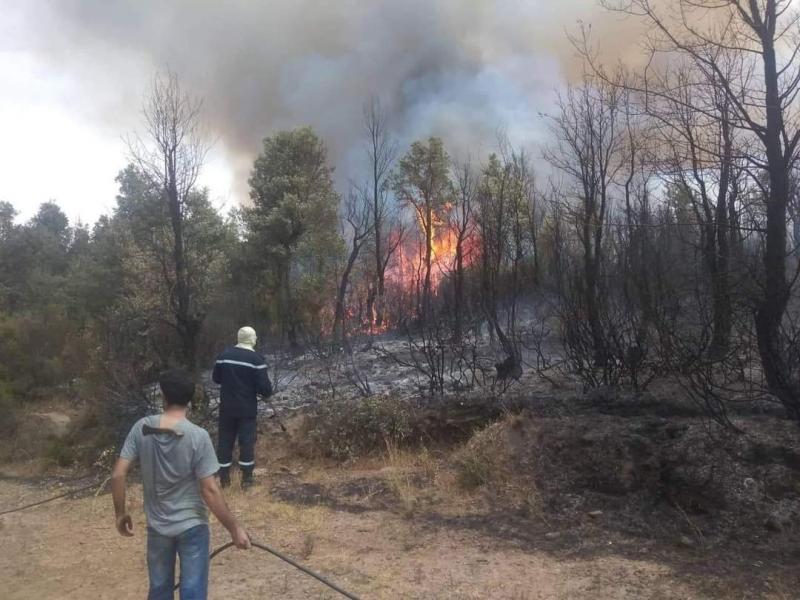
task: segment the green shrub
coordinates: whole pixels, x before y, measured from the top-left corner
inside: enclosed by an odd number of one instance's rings
[[[8,315],[0,313],[0,379],[15,396],[28,400],[46,396],[55,388],[68,382],[81,375],[88,361],[86,353],[87,343],[63,310],[52,307],[35,314],[31,313]]]
[[[339,460],[347,460],[358,456],[385,450],[388,444],[399,446],[406,444],[412,436],[411,409],[406,402],[392,397],[386,398],[372,398],[320,403],[307,418],[304,430],[304,439],[313,454],[320,455]]]
[[[76,459],[76,453],[74,448],[68,441],[59,439],[52,439],[48,444],[46,454],[48,459],[60,467],[68,467],[75,463]]]

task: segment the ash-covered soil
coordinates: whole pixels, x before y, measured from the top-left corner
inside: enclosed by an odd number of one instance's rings
[[[527,333],[521,331],[522,376],[518,379],[498,382],[495,364],[505,358],[501,349],[486,334],[465,338],[463,345],[439,353],[437,340],[426,341],[417,336],[404,336],[392,333],[354,337],[346,348],[330,349],[307,348],[297,355],[270,353],[266,355],[276,392],[271,400],[274,406],[291,410],[312,405],[330,398],[356,398],[367,394],[379,396],[391,395],[416,404],[442,401],[476,393],[500,394],[512,389],[523,389],[529,392],[553,390],[553,382],[548,375],[558,379],[558,388],[581,389],[578,380],[558,371],[560,350],[551,342],[541,342],[535,329]],[[431,369],[438,370],[442,383],[441,393],[431,393]],[[442,361],[433,368],[427,361],[427,352]],[[215,397],[215,386],[208,380],[209,392]]]

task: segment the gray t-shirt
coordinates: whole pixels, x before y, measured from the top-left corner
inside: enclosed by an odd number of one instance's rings
[[[159,427],[160,415],[152,415],[141,419],[131,428],[120,453],[120,458],[140,461],[144,492],[144,505],[148,526],[163,536],[176,536],[191,528],[208,522],[207,511],[199,490],[199,480],[215,474],[220,468],[208,431],[186,420],[180,421],[173,427],[184,435],[180,438],[170,434],[157,434],[143,435],[142,428],[145,423],[153,427]]]

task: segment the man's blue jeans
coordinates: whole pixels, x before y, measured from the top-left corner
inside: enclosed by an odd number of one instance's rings
[[[210,535],[208,525],[203,524],[193,527],[175,537],[163,536],[148,527],[147,552],[147,560],[150,584],[148,600],[172,600],[174,596],[175,565],[176,553],[180,558],[180,600],[206,600],[208,588],[209,558],[209,547]]]

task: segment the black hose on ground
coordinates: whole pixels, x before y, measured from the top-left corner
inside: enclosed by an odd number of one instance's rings
[[[92,483],[92,484],[65,492],[61,494],[47,498],[43,500],[14,508],[0,511],[0,515],[3,515],[21,511],[30,508],[34,507],[76,494],[85,491],[99,487],[97,482]],[[104,486],[108,480],[99,485]]]
[[[346,591],[327,579],[295,561],[289,557],[274,549],[264,544],[257,542],[251,541],[251,546],[272,554],[278,558],[317,580],[347,598],[354,600],[361,600],[355,595]],[[217,555],[234,546],[234,542],[229,542],[210,552],[209,560],[213,560]],[[179,583],[175,585],[174,589],[179,589]]]

